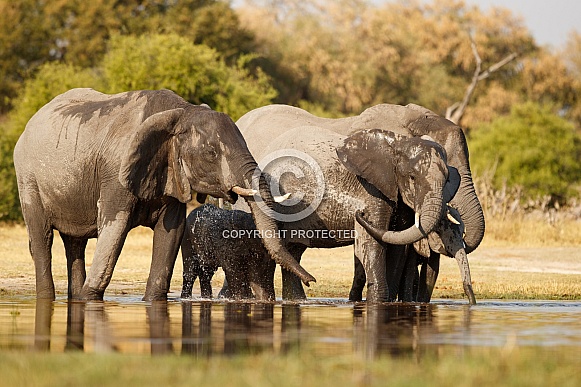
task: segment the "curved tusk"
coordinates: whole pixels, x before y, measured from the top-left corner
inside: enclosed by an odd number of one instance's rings
[[[447,212],[447,216],[448,220],[454,224],[459,225],[462,223],[459,221],[450,214],[450,212]]]
[[[420,228],[420,215],[419,213],[415,213],[415,220],[414,224],[419,230]]]
[[[280,196],[276,196],[273,198],[276,203],[280,203],[290,198],[291,194],[292,193],[287,193],[284,195]]]
[[[232,191],[237,194],[241,196],[252,196],[257,194],[258,192],[257,190],[251,189],[243,188],[239,186],[234,186],[233,188],[232,186]]]

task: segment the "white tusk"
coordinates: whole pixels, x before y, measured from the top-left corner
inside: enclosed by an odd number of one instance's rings
[[[414,225],[419,229],[420,229],[420,215],[419,213],[415,213],[415,221]]]
[[[239,186],[234,186],[233,188],[232,186],[232,191],[237,194],[241,196],[252,196],[257,194],[258,192],[257,190],[251,189],[243,188]]]
[[[448,220],[454,224],[459,225],[462,223],[456,219],[448,212],[447,215]]]
[[[286,193],[285,195],[279,196],[274,196],[274,198],[273,198],[276,203],[280,203],[290,198],[291,194],[292,193]]]

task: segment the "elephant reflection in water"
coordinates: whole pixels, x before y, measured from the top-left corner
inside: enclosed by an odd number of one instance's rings
[[[442,333],[439,329],[442,325],[438,318],[438,305],[427,304],[390,303],[388,304],[367,305],[359,304],[355,305],[353,311],[353,323],[356,334],[354,335],[355,351],[370,359],[383,355],[395,357],[412,357],[420,358],[426,355],[437,357],[441,347],[433,338],[441,338]],[[460,328],[464,335],[470,330],[472,309],[466,304],[463,309],[463,318]]]
[[[102,302],[91,302],[87,303],[83,302],[67,300],[66,336],[65,351],[86,350],[86,338],[90,336],[93,340],[92,344],[95,352],[99,353],[117,351],[119,351],[113,341],[113,336],[110,329],[108,321],[108,317]],[[42,300],[38,299],[36,304],[35,313],[35,349],[41,351],[50,351],[51,345],[52,319],[55,307],[52,300]]]
[[[415,305],[403,303],[395,304],[355,305],[353,312],[355,331],[359,333],[354,337],[356,351],[363,354],[367,358],[373,358],[385,354],[396,357],[417,354],[426,351],[428,347],[422,348],[421,337],[427,334],[437,333],[438,329],[434,312],[434,305],[429,304]]]
[[[220,328],[219,320],[216,316],[212,325],[212,308],[222,308],[222,305],[205,302],[194,304],[190,302],[182,302],[182,354],[200,357],[209,357],[217,352],[229,355],[240,354],[253,354],[274,350],[274,304],[264,303],[229,302],[223,305],[223,335],[215,328]],[[281,331],[282,335],[281,351],[285,352],[298,347],[300,325],[300,305],[282,305],[282,312]],[[195,305],[199,305],[199,318],[196,326],[194,315]]]

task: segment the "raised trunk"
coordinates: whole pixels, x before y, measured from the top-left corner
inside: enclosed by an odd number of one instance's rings
[[[471,305],[475,305],[476,301],[474,293],[472,287],[470,271],[467,257],[465,249],[460,249],[455,253],[455,258],[459,266],[462,278],[464,291],[468,298]]]
[[[450,205],[458,210],[465,227],[465,234],[464,239],[466,246],[466,254],[468,254],[476,249],[483,239],[485,230],[485,221],[481,205],[476,194],[470,171],[461,171],[461,184],[456,194],[450,203]]]
[[[283,245],[277,223],[273,215],[273,204],[274,200],[268,187],[268,185],[261,173],[255,173],[258,169],[256,163],[246,163],[246,171],[242,174],[237,176],[244,176],[245,183],[244,188],[257,188],[252,186],[252,180],[254,176],[260,176],[258,185],[260,198],[264,205],[259,205],[256,201],[254,196],[244,197],[251,210],[252,215],[255,222],[256,228],[260,233],[264,245],[276,263],[297,275],[305,285],[309,286],[309,282],[316,282],[316,279],[305,270],[292,256]]]

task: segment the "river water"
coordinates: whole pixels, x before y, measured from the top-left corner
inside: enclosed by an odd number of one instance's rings
[[[191,300],[172,300],[165,302],[143,302],[136,298],[119,297],[100,302],[86,302],[19,300],[0,300],[0,351],[82,351],[90,353],[117,352],[132,354],[171,354],[209,357],[242,353],[257,353],[267,351],[278,353],[307,350],[321,356],[331,356],[354,353],[369,357],[381,355],[408,356],[436,353],[444,349],[461,351],[471,348],[494,347],[542,347],[549,350],[570,351],[572,356],[581,356],[581,302],[525,301],[482,301],[471,307],[464,301],[436,300],[429,304],[410,304],[396,303],[373,305],[351,303],[341,299],[314,299],[301,303],[262,303]]]

